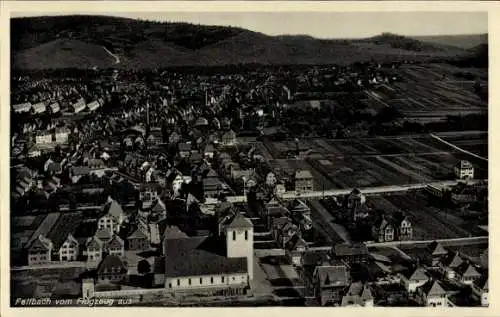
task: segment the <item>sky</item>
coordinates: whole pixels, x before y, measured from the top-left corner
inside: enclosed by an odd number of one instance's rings
[[[411,12],[197,12],[168,12],[156,13],[152,12],[144,13],[131,12],[121,13],[104,13],[100,15],[106,15],[145,19],[158,21],[185,22],[208,25],[236,26],[270,35],[308,35],[319,38],[358,38],[371,36],[386,32],[409,36],[430,35],[477,34],[488,32],[488,17],[486,12],[416,12]],[[25,14],[19,13],[11,16],[29,16],[34,14]],[[49,13],[44,14],[38,13],[36,15],[58,15]]]

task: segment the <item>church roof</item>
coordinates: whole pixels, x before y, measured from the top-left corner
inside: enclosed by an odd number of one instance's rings
[[[248,218],[244,217],[241,213],[237,212],[232,219],[228,220],[227,223],[226,228],[253,228],[253,224]]]

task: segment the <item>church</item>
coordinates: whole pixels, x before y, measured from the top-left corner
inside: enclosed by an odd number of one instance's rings
[[[195,295],[232,295],[245,294],[249,288],[249,284],[253,277],[253,223],[237,211],[219,219],[219,231],[209,236],[201,237],[174,236],[165,238],[164,247],[165,288],[173,293]]]

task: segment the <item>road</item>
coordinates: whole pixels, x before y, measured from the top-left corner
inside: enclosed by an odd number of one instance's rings
[[[488,243],[488,236],[481,236],[479,237],[470,237],[447,239],[424,240],[414,241],[400,241],[373,243],[364,243],[369,247],[390,247],[404,245],[408,245],[427,244],[431,243],[435,241],[442,243],[447,246],[459,245],[463,245],[483,243]]]
[[[488,159],[480,156],[476,154],[469,151],[463,149],[451,143],[446,141],[438,136],[433,134],[430,134],[430,136],[439,141],[459,151],[472,156],[479,159],[486,161],[488,161]]]
[[[364,195],[377,194],[397,192],[403,192],[409,190],[423,189],[430,185],[439,186],[453,186],[460,182],[460,180],[451,180],[447,181],[429,182],[405,185],[394,185],[375,187],[358,188]],[[297,198],[319,198],[331,196],[337,196],[349,194],[352,190],[352,188],[348,188],[346,189],[336,189],[321,191],[315,191],[299,193],[295,192],[286,192],[279,197],[282,199],[289,200]],[[246,202],[246,196],[228,196],[227,198],[228,202],[237,203]],[[467,183],[472,184],[482,182],[487,180],[482,179],[480,180],[468,180]]]
[[[102,46],[105,51],[111,56],[114,58],[115,58],[115,64],[119,64],[121,61],[119,57],[120,56],[118,56],[115,54],[109,51],[106,47]]]

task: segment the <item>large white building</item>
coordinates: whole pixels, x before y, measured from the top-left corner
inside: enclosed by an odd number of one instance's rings
[[[207,237],[167,237],[164,241],[165,265],[165,288],[176,293],[199,293],[217,295],[227,295],[244,294],[249,286],[249,282],[253,277],[253,224],[238,212],[223,219],[220,223],[220,234]]]
[[[474,169],[473,165],[469,162],[465,160],[461,160],[456,164],[454,169],[455,175],[458,179],[473,179],[474,177]]]

